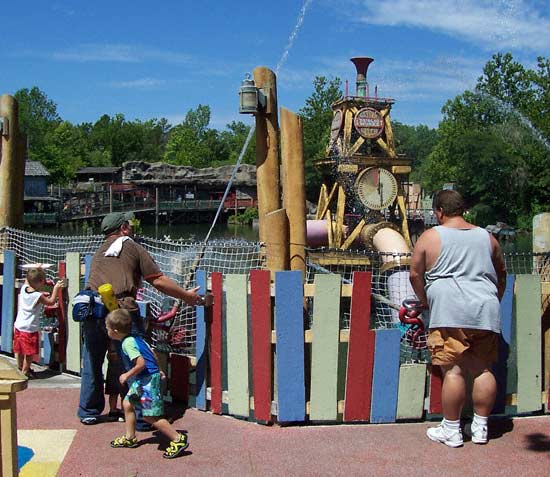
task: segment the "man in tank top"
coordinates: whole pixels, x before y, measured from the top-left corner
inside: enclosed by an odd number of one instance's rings
[[[442,401],[444,419],[440,425],[427,430],[427,435],[431,440],[441,442],[451,447],[459,447],[463,445],[460,417],[466,394],[466,379],[473,379],[472,397],[474,408],[474,417],[471,428],[472,442],[482,444],[487,442],[487,421],[496,398],[496,382],[490,366],[497,359],[500,328],[500,302],[506,286],[506,273],[505,264],[498,241],[485,230],[469,223],[463,218],[464,202],[459,192],[444,189],[434,196],[433,209],[439,225],[424,232],[415,245],[410,268],[410,282],[420,302],[429,312],[430,319],[428,344],[432,357],[432,364],[441,366],[443,374]]]

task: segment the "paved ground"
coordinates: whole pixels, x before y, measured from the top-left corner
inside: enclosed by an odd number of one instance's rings
[[[492,421],[489,445],[480,446],[467,441],[463,448],[454,449],[429,441],[424,435],[429,423],[413,423],[382,425],[295,426],[289,427],[267,426],[193,410],[171,409],[177,429],[187,431],[191,444],[186,455],[170,462],[160,457],[167,441],[155,433],[139,433],[140,447],[133,449],[113,449],[109,447],[110,440],[123,432],[123,423],[104,423],[92,426],[82,426],[75,415],[78,399],[78,378],[66,376],[51,376],[44,372],[41,379],[31,381],[29,389],[17,394],[21,476],[149,476],[220,475],[257,476],[392,475],[423,476],[442,475],[449,476],[478,475],[543,476],[550,475],[550,416]]]

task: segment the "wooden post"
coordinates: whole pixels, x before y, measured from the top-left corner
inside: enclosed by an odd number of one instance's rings
[[[14,477],[18,475],[17,418],[16,407],[16,392],[23,390],[27,388],[27,378],[17,369],[10,364],[5,359],[0,359],[0,440],[1,454],[0,475],[7,477]]]
[[[111,183],[109,186],[109,213],[112,213],[113,211],[113,188]]]
[[[305,183],[305,172],[303,154],[303,135],[302,122],[300,116],[282,107],[280,111],[281,119],[281,150],[283,177],[283,203],[288,216],[289,226],[289,261],[291,270],[302,270],[302,279],[305,279],[306,267],[305,256],[306,234],[306,206]]]
[[[155,226],[158,227],[159,223],[159,189],[157,185],[155,188]]]
[[[264,226],[269,232],[266,239],[267,251],[267,267],[272,273],[272,279],[274,279],[274,272],[279,271],[288,270],[289,266],[289,227],[287,215],[285,209],[279,209],[269,213],[264,216]]]
[[[24,186],[24,157],[21,152],[19,133],[18,108],[17,101],[11,96],[3,94],[0,98],[0,115],[4,120],[4,131],[1,137],[0,184],[0,227],[17,227],[22,225],[23,200]],[[23,161],[22,167],[17,163]]]
[[[278,151],[278,128],[276,78],[274,72],[265,67],[257,67],[253,73],[255,84],[258,88],[261,88],[266,96],[266,104],[265,111],[256,114],[256,150],[257,184],[259,227],[259,238],[261,242],[267,242],[267,238],[273,230],[267,228],[265,222],[266,214],[280,209],[279,174]],[[271,253],[268,248],[267,254]]]

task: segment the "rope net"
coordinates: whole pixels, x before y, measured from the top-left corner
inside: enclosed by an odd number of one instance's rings
[[[397,310],[404,299],[415,297],[409,282],[410,254],[398,254],[359,250],[346,251],[327,249],[306,249],[306,283],[313,283],[315,273],[339,273],[343,283],[352,283],[354,271],[372,271],[371,327],[375,329],[399,328],[401,335],[401,363],[429,362],[425,333],[415,333],[416,329],[399,321]],[[185,288],[195,287],[194,270],[227,274],[248,274],[250,270],[263,268],[265,261],[265,251],[259,243],[240,240],[212,240],[208,243],[183,240],[156,239],[144,237],[139,240],[152,256],[164,273]],[[3,227],[0,231],[0,250],[7,249],[15,251],[19,264],[38,263],[49,263],[55,265],[47,270],[48,278],[56,279],[57,274],[57,264],[66,259],[66,252],[79,252],[82,257],[95,252],[104,239],[102,235],[74,236],[60,236],[40,234]],[[154,287],[145,282],[139,298],[150,303],[150,338],[154,347],[161,351],[193,355],[195,351],[196,331],[195,308],[182,305],[173,319],[163,324],[155,324],[155,319],[172,308],[174,300],[158,292]],[[508,274],[539,274],[542,281],[550,281],[550,253],[504,253]],[[341,301],[340,327],[345,330],[350,324],[350,297],[343,297]],[[311,327],[314,303],[312,298],[308,298],[306,326]],[[55,317],[44,317],[43,327],[56,327]],[[23,270],[18,268],[18,277],[23,278]]]

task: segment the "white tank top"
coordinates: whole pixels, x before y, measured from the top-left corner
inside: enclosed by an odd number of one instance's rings
[[[19,293],[18,304],[18,310],[16,319],[14,325],[18,330],[26,332],[35,332],[39,331],[40,325],[40,320],[45,306],[37,302],[43,294],[38,291],[26,292],[29,287],[26,283]]]

